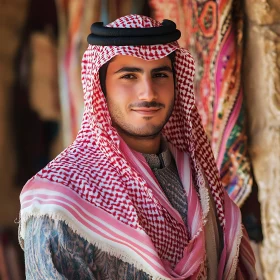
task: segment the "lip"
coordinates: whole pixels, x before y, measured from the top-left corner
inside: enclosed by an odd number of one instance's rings
[[[152,115],[158,112],[161,108],[148,108],[144,107],[146,108],[141,108],[133,109],[131,110],[142,115]]]

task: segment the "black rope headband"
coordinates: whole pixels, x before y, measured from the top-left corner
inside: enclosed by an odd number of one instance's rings
[[[162,23],[162,26],[157,27],[143,28],[113,28],[104,26],[102,22],[97,22],[92,24],[91,29],[91,34],[88,35],[87,40],[89,44],[93,45],[110,46],[141,45],[149,45],[164,44],[173,42],[177,40],[181,37],[181,33],[177,28],[176,30],[176,25],[173,21],[165,19]]]

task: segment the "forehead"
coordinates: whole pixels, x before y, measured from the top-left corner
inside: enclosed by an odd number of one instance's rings
[[[111,61],[109,65],[109,67],[114,68],[129,66],[130,67],[134,67],[146,69],[151,69],[164,66],[171,66],[171,61],[169,57],[167,56],[163,58],[155,60],[145,60],[137,57],[125,55],[116,55]]]

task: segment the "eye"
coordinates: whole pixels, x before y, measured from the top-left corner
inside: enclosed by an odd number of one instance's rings
[[[133,74],[126,74],[120,77],[122,79],[136,79],[136,76]]]
[[[166,73],[160,72],[159,73],[155,73],[153,76],[153,78],[167,78],[168,76]]]

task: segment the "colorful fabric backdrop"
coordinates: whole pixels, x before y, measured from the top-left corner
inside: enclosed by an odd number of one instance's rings
[[[56,0],[58,17],[59,19],[59,84],[61,111],[62,113],[63,146],[65,147],[72,143],[75,138],[80,127],[84,105],[82,88],[80,79],[81,63],[82,54],[87,47],[86,37],[89,33],[92,22],[100,20],[100,0]]]
[[[240,206],[251,191],[252,182],[250,166],[247,151],[247,139],[245,131],[245,119],[243,99],[243,94],[241,86],[242,34],[242,19],[241,10],[237,1],[224,0],[220,1],[178,0],[150,0],[150,5],[153,10],[153,15],[158,21],[166,18],[173,19],[177,24],[178,28],[182,31],[181,46],[188,48],[196,60],[196,81],[195,88],[197,105],[206,131],[211,143],[223,184],[232,199]]]
[[[76,137],[79,130],[82,118],[82,114],[84,109],[83,95],[80,77],[82,55],[88,46],[87,41],[87,37],[90,32],[90,27],[93,22],[103,21],[105,25],[121,16],[131,13],[143,13],[146,6],[144,0],[129,0],[125,1],[115,0],[109,0],[105,1],[97,0],[56,0],[57,10],[59,21],[59,55],[58,59],[59,69],[59,89],[62,120],[62,124],[63,146],[66,147],[71,144]]]

